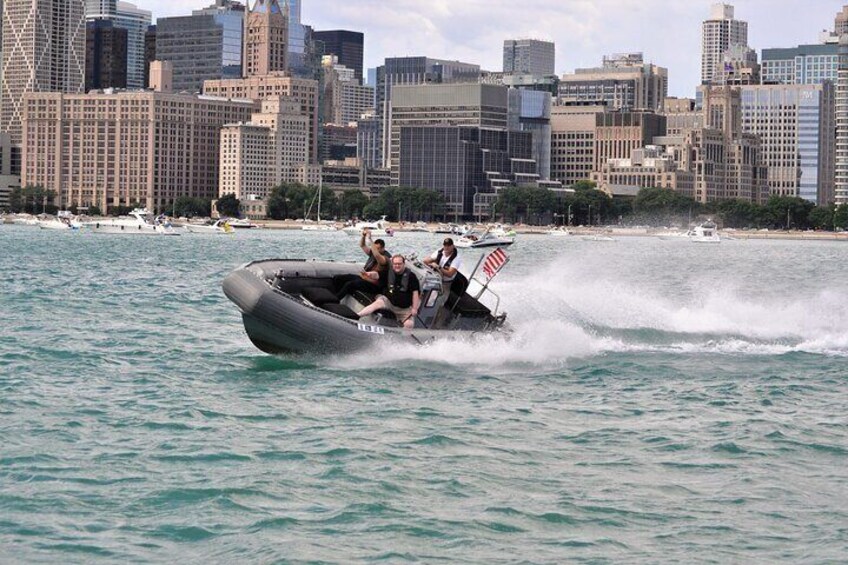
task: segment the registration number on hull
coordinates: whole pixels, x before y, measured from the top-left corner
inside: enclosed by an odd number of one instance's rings
[[[383,327],[371,325],[362,324],[358,324],[358,329],[361,331],[381,335],[385,335],[385,330]]]

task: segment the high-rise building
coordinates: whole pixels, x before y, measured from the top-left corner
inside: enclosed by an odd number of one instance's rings
[[[848,34],[848,5],[845,5],[840,12],[838,12],[835,18],[834,29],[834,33],[837,38],[843,35]]]
[[[399,181],[400,185],[436,190],[446,198],[445,213],[457,218],[470,217],[482,210],[483,206],[474,206],[489,201],[479,196],[486,194],[492,199],[496,198],[496,190],[492,183],[493,178],[503,178],[508,183],[539,180],[531,154],[531,134],[524,132],[511,132],[503,128],[492,128],[452,125],[431,126],[403,127],[399,141]]]
[[[561,76],[559,87],[559,98],[561,103],[585,103],[606,105],[609,109],[627,111],[642,110],[659,111],[668,91],[668,72],[666,68],[644,63],[643,53],[625,53],[603,58],[602,66],[598,68],[577,69],[574,73]]]
[[[831,42],[822,44],[802,45],[792,48],[774,48],[762,50],[761,80],[762,84],[820,84],[825,81],[836,81],[838,72],[839,45]]]
[[[577,181],[589,180],[594,169],[596,114],[606,112],[606,106],[589,104],[585,105],[575,105],[553,106],[551,117],[551,169],[550,178],[558,181],[567,186],[573,186]]]
[[[526,131],[532,133],[532,158],[536,161],[538,173],[541,179],[546,180],[550,179],[551,165],[551,113],[553,100],[550,92],[525,88],[509,88],[508,92],[509,98],[508,129],[512,131]]]
[[[508,74],[526,74],[542,76],[548,76],[555,75],[555,43],[534,39],[518,39],[516,40],[505,40],[503,48],[503,73]]]
[[[0,210],[8,210],[10,203],[10,195],[13,190],[21,187],[20,180],[21,167],[20,156],[20,146],[12,144],[10,135],[4,132],[0,132]],[[0,8],[2,8],[2,3],[0,0]]]
[[[159,18],[156,27],[156,60],[171,61],[174,67],[174,87],[177,92],[198,93],[201,89],[205,80],[228,78],[240,78],[242,74],[242,58],[244,39],[244,6],[236,2],[223,2],[219,0],[207,9],[196,11],[190,16]]]
[[[248,120],[256,108],[252,102],[143,91],[128,91],[111,94],[77,94],[43,93],[27,94],[23,101],[22,183],[45,186],[57,192],[60,206],[98,206],[105,212],[112,206],[140,203],[153,210],[170,209],[175,199],[185,196],[213,199],[217,194],[220,132],[222,125]]]
[[[319,123],[319,84],[315,80],[292,77],[281,73],[266,76],[258,76],[241,79],[213,80],[205,81],[203,87],[204,94],[232,99],[249,99],[257,102],[269,97],[292,97],[300,103],[302,113],[309,117],[310,127],[310,156],[309,160],[312,164],[317,163],[318,157]]]
[[[287,61],[288,53],[288,14],[281,6],[278,0],[256,0],[253,8],[249,9],[246,19],[244,49],[244,77],[265,76],[275,72],[282,72],[288,69]]]
[[[380,121],[375,117],[373,113],[369,113],[357,121],[357,157],[362,166],[368,169],[375,169],[382,167],[381,150],[381,135],[382,125]]]
[[[323,52],[325,56],[335,56],[339,64],[353,70],[356,79],[361,85],[363,81],[364,41],[364,33],[345,30],[329,30],[327,31],[316,31],[312,33],[312,39],[323,43],[324,47]]]
[[[343,161],[351,158],[355,159],[357,155],[357,126],[355,123],[350,125],[328,124],[324,124],[322,130],[322,136],[320,146],[319,158],[322,163],[329,161]]]
[[[310,51],[311,33],[309,27],[302,24],[301,11],[301,0],[285,0],[288,30],[287,35],[287,69],[304,78],[316,78],[311,73],[309,68],[312,63],[309,59],[311,55]],[[318,53],[317,57],[320,65],[320,57],[325,53]]]
[[[86,83],[85,90],[112,88],[127,88],[127,51],[128,37],[127,30],[115,26],[112,20],[89,20],[86,25]]]
[[[82,93],[85,87],[85,56],[86,44],[85,5],[83,0],[5,0],[2,17],[2,69],[0,81],[0,131],[9,132],[13,143],[21,143],[21,124],[23,117],[24,94],[31,92],[53,92]]]
[[[838,74],[836,84],[836,106],[835,110],[836,122],[836,146],[835,169],[835,203],[841,205],[848,205],[848,33],[843,33],[839,40],[839,55]]]
[[[221,131],[220,170],[218,195],[234,194],[239,199],[257,200],[267,198],[273,188],[283,182],[291,182],[296,168],[306,164],[309,158],[309,118],[302,113],[298,102],[287,97],[271,97],[262,101],[261,112],[253,114],[249,122],[225,125]]]
[[[741,88],[742,131],[760,136],[763,162],[768,168],[768,183],[771,195],[796,196],[817,204],[826,205],[834,199],[833,187],[835,150],[834,143],[835,120],[833,84],[829,81],[815,85],[773,85],[745,86]]]
[[[736,86],[760,84],[761,79],[760,68],[756,51],[745,45],[731,45],[723,54],[721,62],[712,79],[712,84],[718,86]]]
[[[452,84],[396,85],[393,90],[391,106],[390,149],[390,160],[394,185],[399,182],[400,141],[402,129],[407,127],[436,125],[469,126],[507,130],[509,125],[509,89],[501,86],[472,83]]]
[[[733,45],[748,46],[748,35],[747,22],[734,19],[734,6],[727,4],[719,3],[711,6],[710,16],[702,25],[702,43],[701,80],[702,84],[711,84],[716,74],[723,64],[723,58],[726,51]]]
[[[144,48],[144,81],[143,85],[146,89],[149,85],[149,80],[150,64],[157,59],[156,52],[156,41],[157,29],[156,25],[150,25],[145,33]]]
[[[323,58],[322,67],[324,72],[323,81],[323,122],[339,125],[346,125],[357,120],[366,112],[373,111],[374,103],[374,87],[363,85],[355,78],[354,70],[338,63],[335,55],[328,55]]]
[[[650,112],[610,112],[595,114],[595,129],[594,170],[599,170],[609,159],[630,159],[632,151],[652,144],[654,137],[666,135],[666,117]]]
[[[397,85],[439,84],[465,82],[478,82],[480,77],[480,65],[459,62],[433,59],[426,57],[402,57],[400,58],[387,58],[384,65],[378,67],[376,77],[375,112],[382,125],[381,138],[381,159],[385,168],[390,168],[390,141],[392,89]]]
[[[103,20],[112,21],[115,27],[127,30],[127,42],[126,59],[127,77],[126,86],[130,88],[142,88],[145,84],[145,61],[144,57],[145,45],[145,34],[148,27],[151,23],[151,11],[139,9],[135,4],[117,0],[86,0],[86,18],[88,22]]]

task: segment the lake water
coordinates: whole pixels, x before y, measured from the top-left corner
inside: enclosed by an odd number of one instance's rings
[[[0,238],[0,562],[372,562],[467,563],[846,562],[848,545],[848,244],[838,242],[728,241],[716,246],[643,238],[604,242],[521,235],[504,272],[494,283],[515,332],[513,337],[370,350],[356,355],[277,359],[258,352],[244,335],[239,314],[220,291],[226,273],[251,259],[275,257],[362,260],[356,239],[340,234],[258,231],[228,237],[192,235],[175,238],[109,236],[2,226]],[[392,251],[435,249],[441,236],[399,233],[387,246]]]

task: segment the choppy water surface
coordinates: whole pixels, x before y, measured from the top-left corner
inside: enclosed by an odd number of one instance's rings
[[[236,237],[125,238],[0,227],[0,525],[0,562],[155,561],[545,563],[565,562],[844,562],[848,553],[848,298],[848,247],[840,243],[731,241],[715,246],[635,238],[610,243],[525,235],[511,251],[512,261],[496,284],[516,332],[514,338],[372,351],[346,357],[275,359],[254,349],[242,331],[240,317],[219,290],[224,274],[247,260],[270,257],[315,257],[360,260],[355,240],[341,234],[241,233]],[[439,236],[399,234],[390,250],[434,248]]]

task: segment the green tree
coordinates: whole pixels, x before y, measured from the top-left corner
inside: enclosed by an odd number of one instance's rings
[[[764,220],[769,227],[775,229],[805,229],[810,228],[809,215],[815,206],[813,203],[798,197],[780,196],[770,196],[764,210]]]
[[[226,194],[217,200],[216,207],[220,215],[226,217],[238,218],[240,215],[240,200],[233,194]]]
[[[9,198],[11,211],[16,212],[24,212],[34,214],[38,214],[43,212],[50,213],[54,213],[57,209],[54,202],[57,195],[56,191],[47,189],[39,185],[29,185],[22,188],[16,188],[11,191]]]
[[[269,196],[267,213],[270,218],[279,220],[288,219],[297,219],[305,217],[305,213],[315,193],[316,188],[311,188],[298,183],[285,183],[274,188]]]
[[[842,230],[848,230],[848,204],[842,204],[835,209],[833,218],[834,228]]]
[[[176,199],[172,206],[171,213],[177,217],[184,217],[189,218],[198,216],[207,217],[211,215],[211,201],[202,198],[185,196],[181,196]]]
[[[363,193],[358,190],[353,190],[349,191],[345,191],[341,196],[339,200],[339,215],[344,218],[363,217],[364,209],[369,203],[369,199]]]
[[[717,203],[715,207],[716,212],[722,220],[726,227],[740,228],[751,227],[758,227],[761,218],[763,213],[762,207],[749,201],[738,199],[733,199]]]
[[[834,222],[835,206],[831,205],[826,206],[817,206],[810,212],[808,217],[811,227],[818,230],[833,231],[834,227]]]
[[[697,213],[699,209],[698,203],[693,199],[671,189],[652,187],[647,187],[640,189],[633,203],[634,212],[638,215],[640,220],[649,223],[658,223],[667,225],[684,216]]]

